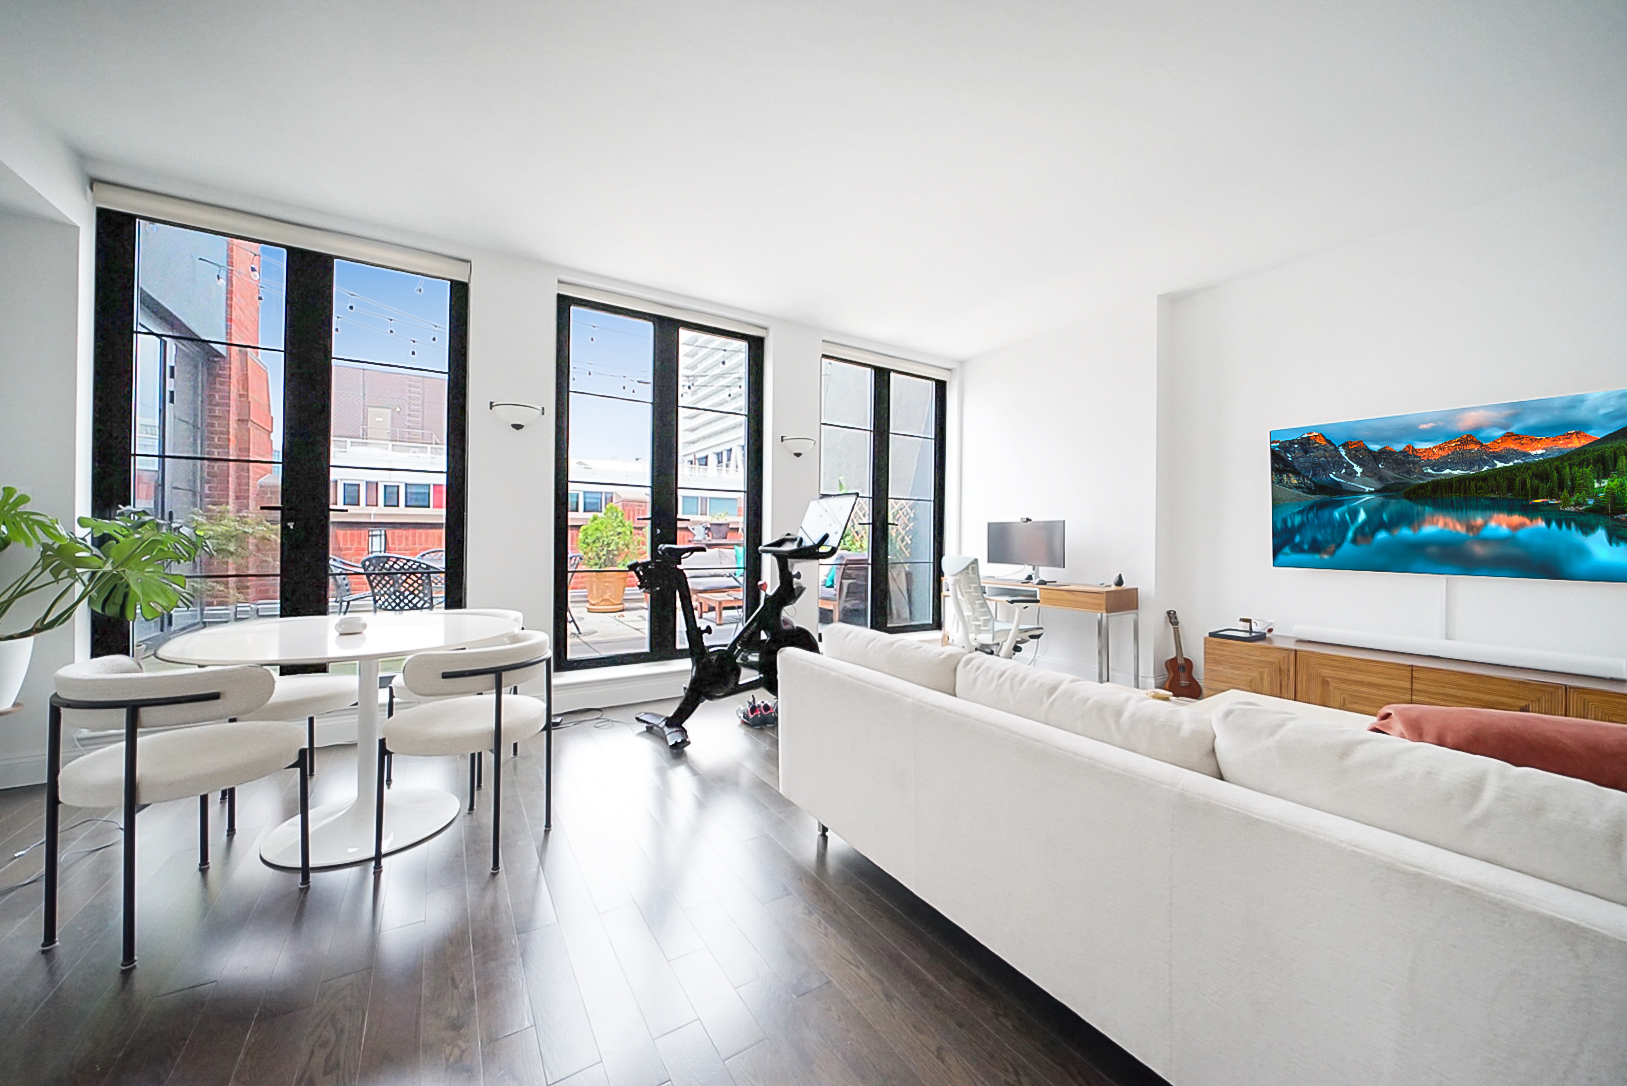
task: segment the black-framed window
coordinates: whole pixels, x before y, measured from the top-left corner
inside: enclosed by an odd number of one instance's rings
[[[762,399],[764,343],[761,337],[629,308],[560,295],[558,306],[558,409],[555,631],[563,669],[677,658],[685,651],[685,632],[670,598],[650,600],[638,591],[625,566],[663,543],[699,544],[706,549],[686,560],[685,567],[711,643],[725,643],[757,602],[758,545],[762,531]]]
[[[820,623],[846,622],[894,632],[934,629],[941,625],[941,562],[943,551],[947,384],[942,380],[827,355],[821,362],[821,494],[856,493],[860,495],[851,526],[836,555],[819,567]]]
[[[153,652],[166,638],[193,626],[246,618],[326,613],[336,588],[330,557],[362,557],[371,550],[376,515],[361,511],[364,497],[373,505],[384,473],[415,475],[440,494],[432,524],[421,515],[404,538],[445,561],[447,606],[461,606],[463,596],[467,285],[105,209],[97,220],[92,495],[98,516],[131,504],[197,527],[215,549],[183,570],[197,598],[193,606],[154,622],[127,624],[98,617],[92,626],[95,653]],[[366,371],[365,418],[353,419],[346,395],[362,383],[347,370]],[[395,403],[422,404],[407,434]]]

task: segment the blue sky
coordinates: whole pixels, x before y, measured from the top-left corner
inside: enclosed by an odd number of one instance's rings
[[[1408,444],[1422,448],[1469,433],[1488,443],[1510,431],[1536,437],[1548,437],[1579,430],[1598,438],[1627,425],[1627,389],[1623,389],[1367,419],[1271,430],[1272,442],[1290,439],[1315,430],[1339,445],[1357,439],[1375,449],[1385,445],[1398,449]]]

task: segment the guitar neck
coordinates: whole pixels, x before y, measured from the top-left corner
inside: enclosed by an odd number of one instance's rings
[[[1172,626],[1172,631],[1174,640],[1175,656],[1178,660],[1184,660],[1184,652],[1182,647],[1181,636],[1179,630],[1179,626]]]

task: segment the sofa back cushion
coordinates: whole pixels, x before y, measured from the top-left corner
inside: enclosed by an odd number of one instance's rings
[[[822,630],[822,653],[834,659],[864,667],[947,694],[954,694],[956,667],[964,653],[961,649],[941,646],[905,637],[883,633],[847,623],[833,623]]]
[[[1583,780],[1620,791],[1627,791],[1627,728],[1615,723],[1541,714],[1449,706],[1398,704],[1383,708],[1371,729],[1408,740],[1430,743]]]
[[[1215,748],[1223,780],[1498,865],[1627,905],[1627,795],[1589,783],[1464,752],[1329,723],[1240,702],[1220,709],[1214,716]]]
[[[1220,776],[1207,714],[1197,707],[1155,700],[1138,690],[1115,684],[1094,682],[973,652],[959,662],[954,693],[964,700],[1020,716],[1213,777]]]

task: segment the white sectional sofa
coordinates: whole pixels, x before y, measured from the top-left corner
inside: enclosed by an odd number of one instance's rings
[[[780,656],[780,787],[790,799],[1175,1086],[1336,1086],[1627,1083],[1627,793],[1365,731],[1368,718],[1258,696],[1229,694],[1187,707],[1010,662],[837,625],[826,630],[825,656],[789,651]]]

